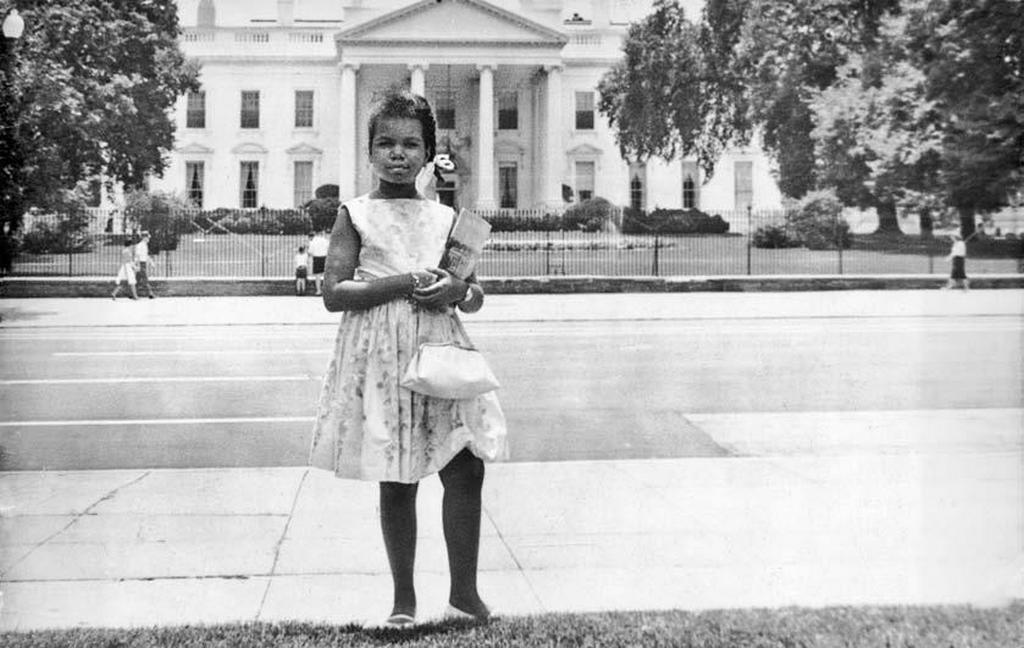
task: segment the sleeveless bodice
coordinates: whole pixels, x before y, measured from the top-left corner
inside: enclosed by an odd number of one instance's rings
[[[365,195],[344,203],[352,222],[361,239],[361,246],[355,279],[367,279],[411,272],[428,267],[438,267],[455,214],[450,207],[433,201],[420,199],[372,199]]]

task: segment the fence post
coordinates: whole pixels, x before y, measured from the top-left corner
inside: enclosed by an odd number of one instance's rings
[[[546,263],[545,273],[546,277],[551,275],[551,259],[550,261],[551,251],[550,237],[551,233],[550,230],[545,230],[545,265]]]
[[[839,231],[838,224],[840,216],[837,214],[834,218],[834,230],[833,237],[837,246],[838,258],[838,274],[843,275],[843,237],[839,237]]]
[[[73,276],[73,255],[70,249],[67,256],[68,258],[68,275],[69,277]]]
[[[746,261],[747,267],[746,269],[749,277],[752,273],[752,238],[753,234],[752,227],[752,207],[749,203],[746,207],[748,219],[748,235]]]
[[[654,242],[654,250],[652,264],[652,275],[656,277],[659,276],[659,258],[660,238],[658,233],[656,232]]]

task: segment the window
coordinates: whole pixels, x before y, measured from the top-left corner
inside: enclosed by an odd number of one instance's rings
[[[455,108],[454,93],[450,91],[441,91],[437,93],[434,104],[435,111],[436,125],[438,129],[451,130],[455,128]]]
[[[498,130],[518,130],[518,93],[514,91],[500,93],[498,100]]]
[[[100,207],[102,204],[102,180],[99,178],[93,178],[89,180],[88,187],[88,197],[85,204],[89,207]]]
[[[692,177],[692,176],[687,175],[683,183],[683,207],[686,209],[696,208],[697,204],[696,197],[696,185]]]
[[[204,200],[204,162],[186,162],[186,194],[189,201],[195,208],[202,208]]]
[[[259,162],[241,162],[240,169],[240,206],[243,208],[256,208],[258,204],[259,168]]]
[[[199,91],[197,92],[189,92],[187,96],[186,125],[187,128],[205,128],[205,119],[206,115],[205,108],[205,91]]]
[[[579,201],[583,201],[592,198],[594,193],[595,179],[595,163],[591,161],[584,162],[579,161],[575,163],[576,187],[576,191]]]
[[[752,177],[752,162],[748,161],[736,161],[734,167],[735,210],[743,210],[752,205],[753,190]]]
[[[499,204],[500,208],[509,208],[513,209],[517,207],[517,193],[518,179],[517,166],[515,162],[504,162],[499,164]]]
[[[294,206],[298,208],[313,198],[313,162],[309,161],[298,161],[294,163]]]
[[[575,115],[575,128],[579,130],[590,130],[594,129],[594,111],[595,105],[593,92],[575,92],[575,99],[576,110]]]
[[[240,124],[241,128],[260,128],[260,95],[259,91],[242,91],[241,96],[241,115]]]
[[[645,203],[644,199],[645,169],[644,165],[639,163],[630,164],[629,199],[631,208],[638,211],[643,209]]]
[[[313,113],[314,107],[313,103],[314,95],[313,91],[295,91],[295,119],[294,124],[296,128],[313,128]]]

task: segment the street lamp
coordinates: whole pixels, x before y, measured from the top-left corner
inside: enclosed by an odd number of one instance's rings
[[[11,39],[17,39],[21,37],[24,29],[24,21],[20,16],[16,9],[12,9],[3,22],[2,29],[4,36]]]
[[[11,270],[13,262],[13,252],[10,240],[10,236],[16,228],[21,202],[22,182],[21,171],[22,161],[20,148],[15,132],[14,84],[13,79],[15,48],[17,40],[21,37],[24,29],[24,22],[16,9],[12,9],[5,18],[2,25],[3,39],[3,86],[0,92],[0,128],[2,132],[0,138],[0,220],[0,274],[6,274]]]

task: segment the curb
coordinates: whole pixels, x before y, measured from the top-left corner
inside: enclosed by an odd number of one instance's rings
[[[663,277],[634,276],[628,277],[561,276],[482,278],[480,282],[487,294],[638,293],[701,292],[781,292],[802,291],[939,289],[946,284],[947,278],[941,275],[830,275],[826,276],[779,275],[775,276]],[[151,283],[156,293],[164,297],[229,296],[291,296],[294,290],[294,280],[290,278],[182,277],[170,279],[152,279]],[[109,277],[9,277],[0,282],[0,294],[5,298],[58,298],[109,297],[113,284]],[[1024,289],[1024,274],[991,274],[971,277],[971,287],[979,289]]]

